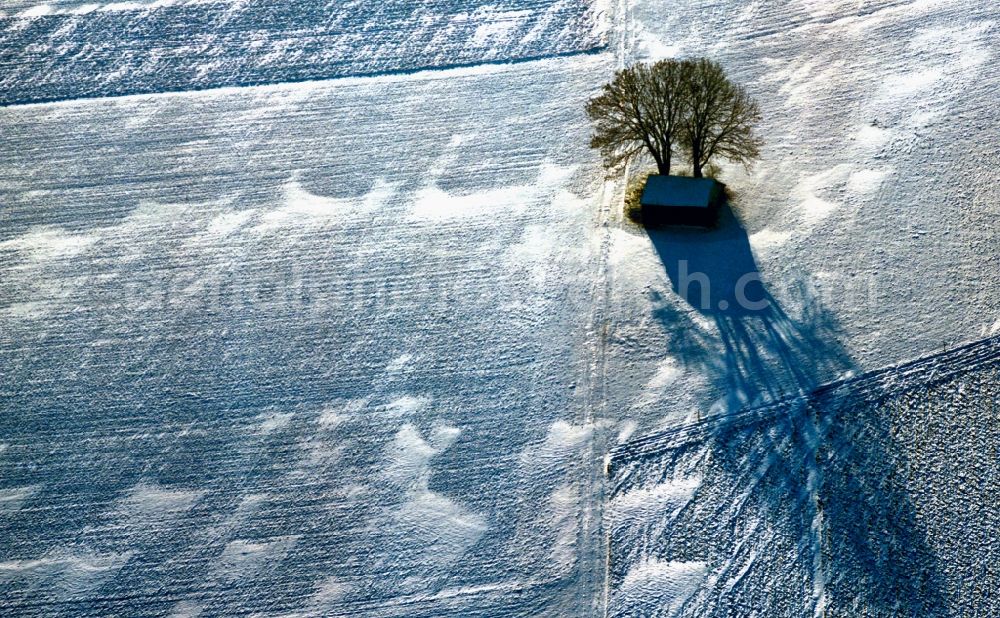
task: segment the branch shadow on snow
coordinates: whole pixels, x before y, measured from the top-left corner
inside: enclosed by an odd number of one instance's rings
[[[651,292],[655,316],[669,336],[670,353],[689,369],[703,373],[720,396],[710,411],[704,437],[705,477],[694,498],[661,536],[659,551],[673,559],[704,560],[709,557],[691,547],[718,547],[722,536],[729,556],[746,551],[736,529],[753,536],[761,533],[748,524],[747,508],[756,510],[771,538],[766,560],[743,556],[752,566],[733,588],[713,591],[712,612],[692,596],[684,615],[734,610],[779,598],[800,598],[825,615],[919,616],[938,615],[944,605],[941,578],[913,502],[897,473],[902,454],[885,423],[867,410],[880,394],[817,387],[855,368],[839,340],[839,326],[808,284],[795,285],[785,294],[798,308],[787,312],[762,282],[747,233],[728,203],[711,230],[672,228],[647,230],[677,299]],[[771,589],[761,598],[761,587],[785,587],[784,593]],[[701,495],[724,487],[725,496]],[[696,520],[705,512],[712,512],[710,522]]]
[[[649,235],[675,293],[700,316],[708,319],[717,330],[724,354],[717,355],[713,373],[725,379],[726,407],[733,410],[749,403],[773,400],[785,395],[805,393],[824,379],[850,369],[852,365],[846,353],[836,342],[836,325],[829,314],[823,311],[814,292],[801,283],[791,289],[803,306],[801,319],[793,319],[769,292],[760,277],[747,234],[731,208],[727,205],[721,209],[717,226],[709,230],[681,228],[651,229]],[[698,357],[715,352],[705,338],[692,340],[687,336],[688,351]],[[657,317],[670,329],[671,309],[660,299]]]

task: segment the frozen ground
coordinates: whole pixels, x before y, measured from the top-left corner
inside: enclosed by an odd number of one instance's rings
[[[588,152],[582,106],[596,79],[611,72],[611,55],[589,55],[519,64],[182,94],[84,100],[1,109],[0,359],[0,613],[7,615],[148,615],[561,616],[594,614],[600,606],[603,572],[594,497],[602,453],[597,452],[590,380],[600,244],[593,232],[603,185]]]
[[[960,616],[997,614],[993,501],[996,486],[997,343],[989,357],[944,356],[915,365],[918,377],[892,370],[804,399],[816,386],[987,337],[1000,331],[1000,195],[993,130],[1000,118],[992,102],[1000,88],[996,7],[976,2],[912,2],[666,3],[638,0],[622,20],[630,58],[706,53],[719,59],[761,102],[767,146],[753,175],[727,168],[725,177],[737,196],[717,231],[643,233],[622,223],[611,229],[607,389],[626,443],[616,455],[607,521],[611,545],[609,613],[614,616]],[[735,286],[743,275],[758,272],[763,280],[748,287],[748,299],[771,301],[763,310],[739,305]],[[730,424],[727,415],[775,399],[790,402],[741,414]],[[683,284],[695,271],[708,277],[709,289]]]
[[[974,2],[913,2],[665,3],[637,0],[621,21],[630,58],[702,52],[719,59],[734,77],[747,85],[764,110],[762,159],[750,177],[738,169],[726,169],[725,178],[738,195],[733,207],[739,219],[710,234],[646,233],[621,225],[611,232],[612,327],[609,378],[610,395],[637,424],[637,431],[666,427],[683,419],[805,390],[851,371],[870,371],[990,335],[1000,330],[1000,233],[995,222],[1000,209],[997,148],[991,137],[1000,117],[992,102],[1000,88],[999,12],[994,5]],[[774,311],[759,313],[737,311],[732,287],[741,274],[759,271]],[[683,259],[689,272],[704,272],[715,284],[709,305],[701,309],[698,285],[689,286],[686,299],[677,293]],[[720,299],[731,303],[727,310],[718,309]]]
[[[610,616],[955,616],[994,615],[1000,612],[998,550],[995,537],[1000,517],[993,505],[1000,488],[996,420],[1000,411],[1000,336],[949,352],[823,387],[810,395],[711,419],[634,441],[612,452],[610,501],[606,511],[612,551],[609,570]]]
[[[337,4],[372,45],[314,47],[321,33],[300,27],[319,3],[161,3],[91,7],[65,2],[4,4],[1,92],[5,102],[214,85],[309,77],[302,67],[323,66],[342,80],[11,106],[0,110],[0,608],[13,615],[138,615],[580,616],[601,614],[605,571],[599,467],[607,443],[663,432],[997,333],[1000,323],[996,169],[997,9],[977,2],[843,3],[638,2],[624,6],[529,2]],[[733,464],[659,481],[672,462],[654,453],[639,458],[628,503],[638,515],[683,502],[716,473],[719,520],[699,518],[700,536],[659,535],[644,528],[613,540],[610,612],[619,615],[672,614],[740,574],[713,575],[725,560],[774,587],[774,612],[824,606],[841,616],[867,566],[821,551],[870,537],[819,519],[790,520],[780,501],[845,495],[842,462],[872,461],[869,447],[824,466],[802,466],[801,456],[854,440],[854,434],[825,443],[830,428],[814,423],[814,433],[785,447],[753,433],[713,460]],[[753,176],[726,170],[738,199],[717,232],[644,234],[625,225],[587,147],[583,103],[623,60],[695,52],[717,56],[763,103],[767,148]],[[927,506],[945,497],[895,479],[886,495],[909,516],[900,538],[930,539],[924,552],[990,568],[988,549],[955,548],[953,521],[991,531],[977,500],[938,516]],[[117,45],[153,45],[168,13],[211,24],[211,44],[122,56]],[[974,403],[948,404],[989,454],[990,384],[997,380],[987,365],[967,374]],[[796,582],[767,555],[751,561],[725,543],[756,521],[761,550],[793,547],[808,557]],[[903,582],[927,611],[946,601],[961,609],[952,575],[937,562],[925,580]],[[740,449],[787,465],[789,481],[762,492],[740,475]],[[733,303],[733,282],[759,269],[771,308],[746,312]],[[244,53],[254,38],[213,28],[229,16],[279,42],[276,60]],[[709,307],[693,309],[693,291],[678,295],[681,260],[710,277]],[[896,418],[932,418],[937,403],[893,407],[861,407]],[[873,470],[871,488],[899,467],[904,448],[883,439],[888,463]],[[823,406],[881,441],[884,430],[836,406]],[[600,14],[613,16],[607,52],[565,56],[604,42]],[[893,594],[877,587],[861,599],[877,612]],[[872,564],[924,564],[923,559],[889,552]],[[673,551],[681,538],[706,541],[701,555]],[[948,452],[918,462],[969,461],[972,454]],[[615,467],[613,523],[626,485]],[[809,428],[815,412],[769,428]],[[928,402],[960,397],[948,382]],[[424,7],[438,17],[424,25],[409,18]],[[958,444],[961,437],[946,427],[938,444]],[[544,24],[545,40],[532,40],[528,24]],[[902,446],[920,424],[899,425]],[[715,607],[735,607],[746,597],[723,597]],[[37,28],[27,58],[23,28]],[[755,505],[743,519],[734,495]],[[957,478],[943,469],[933,488]],[[870,522],[888,517],[879,503]],[[371,32],[381,22],[399,30]]]
[[[285,0],[150,0],[118,2],[53,1],[0,4],[0,105],[84,97],[186,90],[408,71],[426,68],[513,61],[600,50],[605,44],[606,16],[599,8],[602,4],[575,0],[420,0],[355,1]]]

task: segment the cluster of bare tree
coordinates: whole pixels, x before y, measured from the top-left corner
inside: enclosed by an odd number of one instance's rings
[[[714,157],[719,157],[748,166],[759,156],[761,141],[754,133],[754,126],[761,118],[759,107],[743,87],[730,82],[720,64],[706,59],[668,59],[649,64],[639,63],[617,72],[611,82],[603,86],[602,92],[588,102],[586,112],[595,124],[590,146],[599,150],[610,173],[620,172],[630,160],[646,152],[655,162],[660,174],[669,175],[675,157],[683,157],[691,166],[694,177],[702,177],[704,169]]]

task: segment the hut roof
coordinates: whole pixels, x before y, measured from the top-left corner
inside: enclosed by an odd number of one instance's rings
[[[713,206],[717,195],[718,187],[717,181],[707,178],[693,178],[687,177],[654,175],[649,177],[641,198],[641,205],[646,206],[678,207],[687,208],[709,208]]]

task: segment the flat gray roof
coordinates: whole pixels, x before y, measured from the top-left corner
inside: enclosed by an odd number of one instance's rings
[[[668,176],[654,175],[649,177],[641,199],[641,205],[648,205],[670,207],[709,208],[712,204],[716,189],[718,184],[715,180],[707,178],[695,178],[676,176]]]

